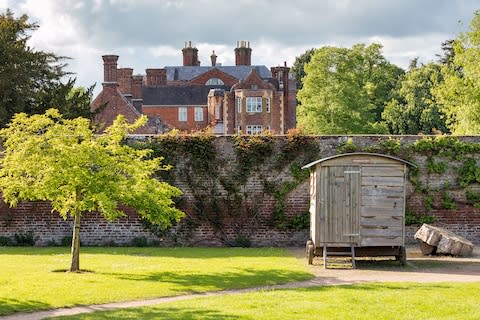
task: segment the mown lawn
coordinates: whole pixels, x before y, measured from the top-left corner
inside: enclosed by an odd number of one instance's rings
[[[238,295],[219,296],[195,299],[163,304],[151,307],[124,309],[108,312],[100,312],[68,317],[60,317],[55,319],[179,319],[211,320],[216,319],[238,320],[243,319],[254,320],[286,319],[290,320],[299,319],[353,319],[358,320],[369,319],[429,319],[433,320],[454,319],[476,320],[480,318],[480,283],[472,283],[466,284],[456,283],[419,284],[407,283],[378,283],[372,284],[332,286],[285,290],[256,292]]]
[[[0,316],[17,312],[56,308],[60,307],[178,295],[186,293],[259,286],[302,280],[313,278],[306,270],[304,265],[282,249],[264,248],[100,248],[81,248],[80,265],[86,272],[78,274],[63,272],[69,267],[70,257],[69,248],[36,248],[0,247]]]

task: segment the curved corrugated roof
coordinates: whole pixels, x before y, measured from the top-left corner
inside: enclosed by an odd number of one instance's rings
[[[354,153],[350,153],[340,154],[320,159],[310,163],[302,167],[302,169],[306,169],[311,167],[319,163],[329,160],[342,157],[353,156],[361,155],[374,156],[385,158],[386,158],[404,163],[415,168],[417,167],[416,165],[411,162],[405,160],[397,157],[394,157],[389,155],[374,153],[360,152],[356,152]]]

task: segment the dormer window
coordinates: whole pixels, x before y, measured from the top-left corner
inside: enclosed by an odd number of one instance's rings
[[[254,84],[252,85],[251,86],[252,91],[253,90],[257,90],[258,89],[258,85]]]
[[[206,85],[224,85],[224,83],[221,79],[217,78],[210,78],[210,80],[209,78],[205,84]]]

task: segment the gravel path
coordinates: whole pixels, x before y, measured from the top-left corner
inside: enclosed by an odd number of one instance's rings
[[[430,282],[480,282],[480,248],[476,248],[472,257],[466,258],[440,257],[423,257],[416,248],[407,248],[407,254],[409,263],[405,269],[399,269],[395,262],[387,262],[373,263],[369,260],[359,261],[357,269],[323,269],[320,258],[314,258],[314,266],[308,266],[309,271],[315,275],[315,279],[299,282],[294,282],[282,285],[278,285],[203,293],[183,295],[174,297],[168,297],[153,299],[111,303],[96,305],[58,309],[28,313],[18,313],[0,318],[0,320],[35,320],[49,317],[112,310],[122,308],[147,306],[175,301],[204,297],[244,293],[265,290],[273,290],[317,286],[351,284],[369,282],[417,282],[421,283]],[[295,256],[306,264],[303,248],[288,249]]]

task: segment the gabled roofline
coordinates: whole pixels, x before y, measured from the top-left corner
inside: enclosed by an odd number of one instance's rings
[[[223,74],[227,77],[236,82],[240,81],[241,80],[221,70],[216,66],[212,66],[212,68],[207,71],[196,76],[189,80],[187,81],[192,82],[193,82],[199,78],[205,75],[205,74],[212,73],[215,71],[217,71]]]
[[[316,165],[317,164],[333,159],[342,157],[351,156],[361,155],[374,156],[381,157],[401,162],[414,168],[417,168],[417,166],[411,162],[405,160],[397,157],[395,157],[388,155],[376,153],[358,152],[354,152],[356,153],[348,153],[340,154],[320,159],[310,163],[302,167],[302,169],[306,169]]]
[[[255,68],[252,68],[246,77],[235,84],[231,87],[230,92],[234,92],[236,90],[241,89],[245,89],[243,88],[238,88],[240,87],[250,80],[254,77],[261,82],[266,84],[266,87],[271,90],[276,90],[275,86],[271,83],[267,81],[267,78],[262,78]]]
[[[140,117],[142,115],[125,97],[120,91],[117,87],[117,93],[121,98],[127,105],[131,110],[131,111],[135,113],[136,116]]]

